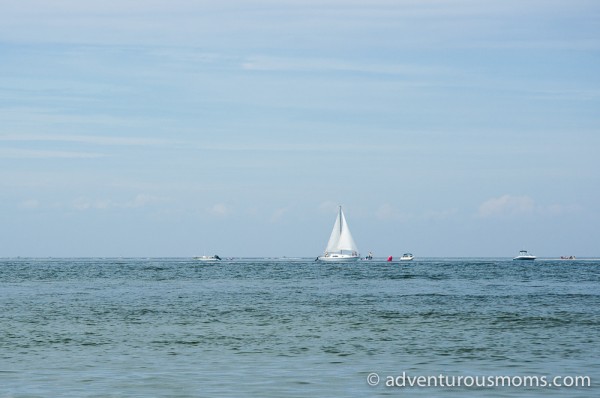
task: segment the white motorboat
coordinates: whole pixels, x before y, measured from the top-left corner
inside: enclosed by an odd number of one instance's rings
[[[526,250],[522,250],[518,253],[520,254],[512,259],[514,260],[531,261],[536,259],[536,256],[529,254]]]
[[[412,261],[414,258],[414,256],[410,253],[405,253],[401,256],[400,261]]]
[[[356,245],[351,234],[341,206],[339,206],[339,209],[334,226],[329,239],[326,250],[323,256],[319,256],[316,260],[330,262],[348,262],[360,260],[360,256]]]

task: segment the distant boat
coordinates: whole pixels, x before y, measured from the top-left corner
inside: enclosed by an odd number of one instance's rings
[[[339,206],[339,210],[324,255],[317,258],[317,260],[329,262],[345,262],[356,261],[360,259],[357,246],[356,245],[351,234],[341,206]]]
[[[536,256],[529,254],[528,253],[526,250],[522,250],[518,253],[520,254],[512,259],[515,260],[526,260],[524,261],[531,260],[535,260],[536,258]]]
[[[400,261],[412,261],[414,258],[414,256],[410,253],[405,253],[401,256]]]
[[[195,260],[211,262],[209,261],[220,261],[222,260],[218,255],[208,256],[205,255],[203,256],[194,257]]]

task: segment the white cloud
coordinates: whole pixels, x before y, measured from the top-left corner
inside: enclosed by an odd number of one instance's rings
[[[275,223],[276,222],[280,221],[288,211],[289,209],[289,207],[284,207],[286,208],[279,208],[274,211],[271,216],[271,222]]]
[[[232,210],[228,205],[221,203],[217,203],[210,208],[208,209],[209,215],[210,214],[217,217],[226,217],[231,214]]]

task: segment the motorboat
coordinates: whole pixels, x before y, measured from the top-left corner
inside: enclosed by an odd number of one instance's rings
[[[401,256],[400,261],[412,261],[414,258],[414,256],[410,253],[405,253]]]
[[[520,254],[512,259],[515,260],[521,260],[528,261],[535,260],[536,258],[536,256],[529,254],[526,250],[522,250],[518,253]]]

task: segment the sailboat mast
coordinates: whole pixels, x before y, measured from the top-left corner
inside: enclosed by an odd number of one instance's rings
[[[342,208],[340,204],[339,208],[339,212],[338,216],[340,221],[340,237],[341,239],[343,229],[343,225]],[[344,252],[342,251],[344,250],[340,249],[340,253]]]

